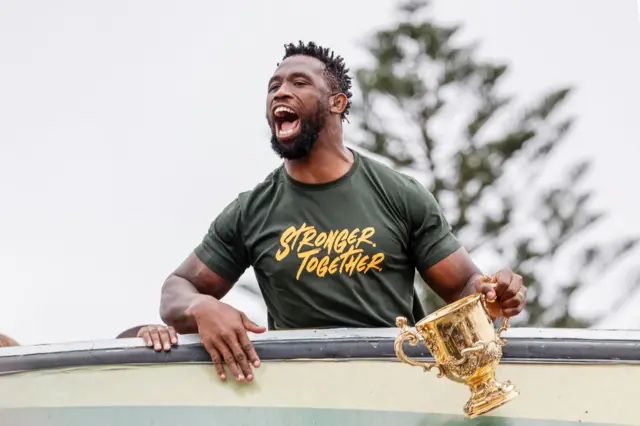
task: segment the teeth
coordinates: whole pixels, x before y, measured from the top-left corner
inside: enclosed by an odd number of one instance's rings
[[[286,130],[281,129],[280,128],[279,133],[281,136],[285,136],[289,134],[293,133],[294,129]]]
[[[283,106],[279,106],[281,107],[276,108],[273,114],[279,117],[283,116],[286,113],[295,114],[295,112],[291,109],[287,107]]]

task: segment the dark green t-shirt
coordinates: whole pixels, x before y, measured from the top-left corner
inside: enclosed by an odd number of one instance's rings
[[[345,327],[394,327],[397,315],[405,316],[412,323],[424,316],[417,302],[413,283],[416,269],[424,271],[461,247],[432,194],[415,180],[354,151],[354,163],[349,172],[331,183],[310,185],[293,180],[282,165],[252,190],[240,194],[215,220],[195,253],[204,264],[229,282],[235,283],[249,266],[253,267],[269,313],[270,329]]]

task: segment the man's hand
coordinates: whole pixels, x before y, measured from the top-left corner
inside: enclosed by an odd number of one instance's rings
[[[498,272],[495,277],[489,277],[478,275],[474,277],[474,283],[477,292],[485,294],[488,302],[487,307],[491,316],[495,319],[502,316],[507,317],[512,317],[517,315],[522,311],[526,304],[526,288],[523,283],[523,278],[509,269],[505,269]]]
[[[260,365],[259,358],[246,332],[263,333],[266,329],[255,324],[243,313],[230,306],[211,297],[206,298],[202,299],[189,309],[195,320],[204,346],[209,354],[220,378],[226,381],[226,375],[222,364],[224,360],[233,376],[240,382],[247,380],[251,382],[254,378],[251,365],[257,369]]]
[[[177,344],[178,342],[177,334],[173,327],[160,325],[148,325],[141,328],[135,336],[143,339],[147,347],[152,347],[157,351],[170,351],[172,346]]]

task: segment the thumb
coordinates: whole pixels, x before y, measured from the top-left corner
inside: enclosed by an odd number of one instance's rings
[[[249,319],[246,315],[247,314],[242,313],[241,318],[242,316],[242,321],[243,325],[247,331],[249,331],[253,333],[262,333],[266,331],[266,328],[264,327],[259,326]]]
[[[484,276],[482,276],[477,279],[476,284],[476,288],[477,292],[484,294],[489,301],[495,300],[497,296],[495,290],[494,279]]]

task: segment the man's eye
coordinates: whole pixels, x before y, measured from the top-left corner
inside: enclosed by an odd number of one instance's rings
[[[278,85],[274,85],[268,88],[269,92],[272,92],[278,89],[279,87]]]

